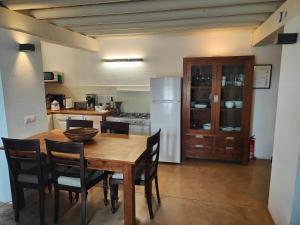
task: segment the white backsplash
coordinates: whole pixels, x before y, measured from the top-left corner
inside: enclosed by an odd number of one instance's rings
[[[97,94],[99,103],[105,103],[110,100],[110,97],[113,96],[115,101],[122,101],[122,111],[127,112],[137,112],[150,113],[150,91],[139,91],[141,90],[136,91],[132,90],[133,91],[118,91],[119,87],[113,86],[74,86],[58,84],[51,83],[45,85],[46,94],[50,93],[53,94],[64,94],[68,97],[71,97],[73,101],[85,101],[85,94]]]

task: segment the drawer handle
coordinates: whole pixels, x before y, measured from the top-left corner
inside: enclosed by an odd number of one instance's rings
[[[226,146],[225,149],[228,150],[234,150],[234,147],[232,147]]]
[[[203,139],[205,137],[202,135],[195,135],[195,138],[199,139]]]
[[[235,137],[226,137],[226,140],[235,140]]]
[[[204,148],[204,146],[202,145],[194,145],[195,148]]]

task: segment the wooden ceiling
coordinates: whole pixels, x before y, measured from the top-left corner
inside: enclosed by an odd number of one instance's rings
[[[212,27],[219,28],[223,27],[258,26],[264,22],[285,0],[6,0],[1,3],[9,9],[29,15],[37,19],[46,21],[88,36],[119,35],[131,34],[160,33],[176,31],[207,28]]]

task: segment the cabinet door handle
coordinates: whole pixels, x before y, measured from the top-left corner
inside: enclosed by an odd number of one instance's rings
[[[205,147],[202,145],[194,145],[195,148],[201,148],[201,149]]]
[[[219,101],[219,96],[218,95],[214,95],[214,103],[218,103]]]
[[[232,147],[226,146],[225,149],[228,150],[234,150],[234,147]]]
[[[235,137],[226,137],[226,140],[235,140]]]
[[[195,138],[199,139],[203,139],[205,137],[202,135],[195,135]]]

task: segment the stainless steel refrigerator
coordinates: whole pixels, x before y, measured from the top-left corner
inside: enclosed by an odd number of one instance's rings
[[[160,78],[153,78],[150,80],[151,100],[151,133],[153,134],[161,128],[161,144],[159,162],[181,163],[181,77],[162,77]]]

